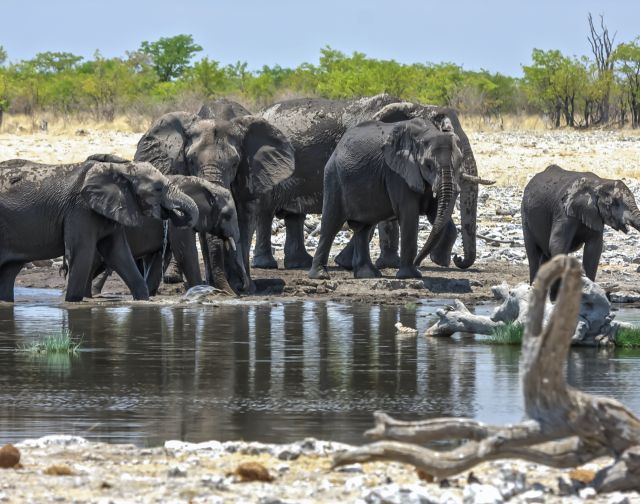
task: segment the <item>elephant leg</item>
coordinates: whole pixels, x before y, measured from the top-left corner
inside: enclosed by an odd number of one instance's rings
[[[0,301],[13,302],[14,300],[14,288],[16,277],[24,266],[24,262],[8,262],[0,265]]]
[[[341,250],[339,254],[334,257],[334,262],[339,266],[349,271],[353,269],[354,242],[354,236],[352,236],[350,240],[345,247]]]
[[[155,252],[157,253],[148,254],[144,259],[144,276],[150,296],[156,296],[160,286],[163,274],[164,266],[163,256],[162,252]]]
[[[256,243],[253,256],[252,266],[256,268],[269,269],[277,269],[278,265],[276,260],[273,255],[271,237],[272,224],[274,216],[274,212],[270,209],[260,209],[255,217],[256,225]]]
[[[188,228],[178,228],[170,225],[169,232],[169,241],[172,255],[181,270],[184,274],[188,288],[198,285],[203,283],[196,244],[194,231]],[[206,261],[209,262],[208,256]],[[203,248],[203,256],[205,255]]]
[[[417,205],[413,209],[409,208],[403,208],[403,213],[399,216],[401,244],[400,257],[400,266],[395,277],[401,279],[406,278],[421,278],[422,274],[414,263],[417,252],[417,241],[419,225],[418,218],[418,210]]]
[[[551,230],[549,242],[549,256],[540,262],[545,262],[558,255],[570,253],[572,243],[576,232],[569,229],[563,222],[554,222]],[[555,302],[560,285],[560,280],[558,280],[550,287],[550,299]]]
[[[381,273],[372,262],[370,256],[369,247],[370,235],[374,228],[373,224],[358,226],[354,230],[354,245],[353,266],[354,278],[373,278],[382,277]]]
[[[327,265],[331,248],[335,237],[342,227],[345,220],[340,204],[338,203],[325,206],[321,219],[321,227],[319,243],[314,255],[311,267],[308,274],[309,278],[316,279],[328,279],[329,275],[327,269]]]
[[[286,269],[309,268],[312,263],[312,256],[306,250],[304,243],[304,228],[305,214],[287,214],[285,218],[286,234],[284,252],[285,256],[284,261],[284,265]]]
[[[99,295],[102,291],[106,282],[110,276],[112,272],[108,270],[101,266],[99,269],[92,274],[93,280],[91,286],[91,297]]]
[[[600,258],[603,247],[602,233],[597,236],[586,242],[584,247],[583,256],[583,267],[586,275],[590,280],[595,281]]]
[[[542,264],[543,260],[543,254],[541,249],[536,244],[531,233],[526,224],[523,227],[523,233],[525,249],[527,256],[529,270],[530,284],[532,284],[539,268]]]
[[[133,257],[125,235],[124,229],[121,228],[98,242],[97,249],[103,257],[106,265],[115,271],[122,279],[129,289],[134,299],[139,300],[147,300],[149,297],[149,291],[145,281]]]
[[[91,288],[92,273],[97,269],[98,260],[96,257],[96,244],[97,238],[93,230],[81,235],[72,231],[70,226],[65,229],[64,237],[65,247],[65,257],[68,267],[67,285],[65,299],[68,302],[80,302]],[[130,250],[125,238],[126,250]]]
[[[378,225],[379,237],[380,254],[375,264],[378,269],[388,268],[398,268],[400,264],[400,258],[398,253],[399,241],[399,235],[400,237],[398,221],[394,219],[394,220],[380,222]]]

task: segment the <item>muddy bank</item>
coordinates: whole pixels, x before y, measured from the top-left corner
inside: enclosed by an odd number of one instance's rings
[[[336,470],[331,469],[331,455],[349,446],[310,439],[286,445],[213,441],[196,444],[168,441],[162,447],[146,448],[90,442],[75,436],[52,436],[23,442],[17,445],[21,453],[20,467],[1,470],[0,501],[11,502],[195,502],[222,503],[241,502],[266,504],[322,502],[369,503],[401,503],[524,502],[575,502],[588,499],[592,502],[623,503],[640,502],[639,493],[618,493],[598,496],[584,485],[607,460],[603,459],[577,470],[557,470],[519,461],[502,461],[481,464],[472,471],[441,481],[434,481],[427,475],[419,475],[413,467],[394,463],[357,464]],[[252,481],[257,477],[265,481]]]

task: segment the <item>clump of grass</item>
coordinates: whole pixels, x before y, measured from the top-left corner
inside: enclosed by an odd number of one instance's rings
[[[640,327],[634,327],[632,328],[621,328],[616,332],[615,339],[615,344],[617,347],[628,348],[640,347]]]
[[[20,348],[20,351],[32,353],[59,354],[65,354],[76,353],[81,344],[81,340],[74,340],[71,334],[68,330],[62,330],[57,333],[53,333],[42,336],[37,340]]]
[[[524,331],[524,327],[521,323],[515,322],[509,322],[494,329],[492,334],[485,340],[487,343],[499,345],[521,345]]]

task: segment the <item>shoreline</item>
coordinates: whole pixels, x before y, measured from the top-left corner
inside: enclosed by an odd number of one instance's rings
[[[136,501],[207,502],[221,503],[234,502],[277,503],[338,502],[434,502],[451,503],[476,502],[575,502],[588,499],[596,503],[640,502],[640,494],[634,492],[597,495],[583,483],[610,460],[603,458],[585,465],[579,470],[560,470],[514,460],[487,462],[461,474],[442,481],[434,481],[411,466],[390,462],[356,464],[336,469],[331,468],[331,455],[350,446],[308,438],[301,441],[282,445],[240,441],[191,443],[170,440],[157,447],[136,447],[132,445],[91,442],[76,436],[49,436],[41,438],[25,440],[15,445],[22,454],[19,468],[1,469],[0,501],[17,502],[39,501],[126,502]]]

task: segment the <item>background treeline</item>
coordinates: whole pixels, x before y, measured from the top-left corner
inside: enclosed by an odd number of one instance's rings
[[[32,59],[8,63],[8,56],[0,45],[0,126],[3,112],[32,115],[50,112],[66,119],[90,115],[99,121],[112,121],[117,114],[132,119],[153,116],[175,109],[191,109],[204,100],[226,97],[240,101],[253,110],[278,99],[300,96],[318,96],[330,98],[351,98],[386,92],[408,100],[455,107],[463,113],[499,120],[505,114],[540,114],[552,127],[569,126],[574,127],[640,125],[640,37],[631,42],[615,44],[615,35],[611,38],[602,18],[596,27],[590,14],[588,42],[593,56],[580,58],[564,55],[561,51],[533,49],[530,63],[523,66],[523,77],[513,77],[485,70],[469,71],[453,63],[402,64],[392,60],[376,60],[358,52],[348,55],[328,47],[321,49],[318,65],[304,63],[295,68],[263,66],[260,70],[250,71],[244,62],[224,66],[207,56],[193,62],[202,50],[188,34],[142,43],[140,47],[121,58],[105,58],[97,51],[90,60],[65,52],[41,52]]]

